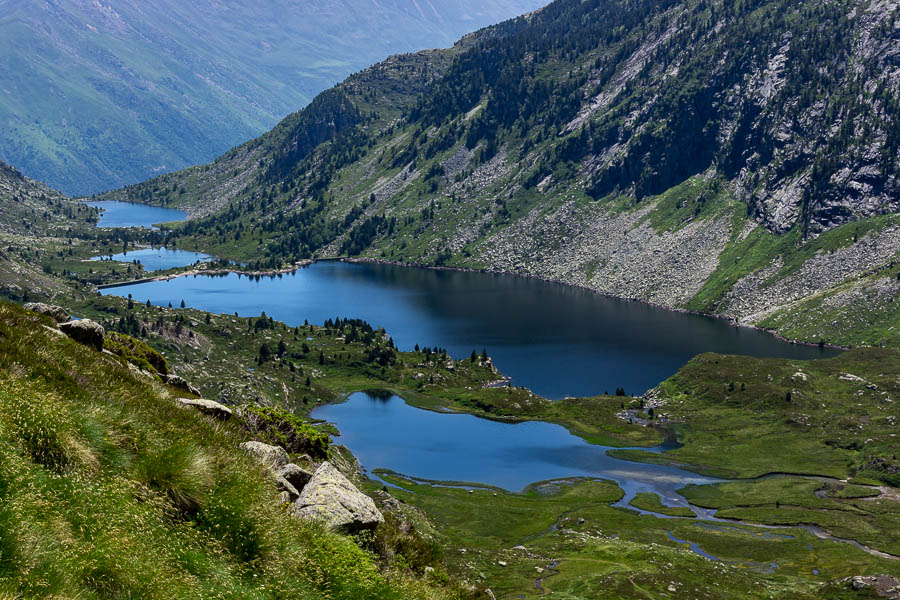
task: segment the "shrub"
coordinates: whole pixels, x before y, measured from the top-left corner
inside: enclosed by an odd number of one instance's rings
[[[368,539],[362,539],[363,546],[372,551],[378,556],[381,562],[395,567],[402,566],[420,575],[424,572],[426,566],[441,568],[442,553],[440,547],[436,543],[425,538],[413,526],[391,511],[385,511],[383,515],[385,520],[375,529],[374,534],[370,533]]]
[[[170,373],[166,359],[158,352],[145,343],[130,336],[116,332],[108,332],[104,342],[104,348],[140,368],[159,375],[164,376]]]
[[[264,407],[257,405],[246,405],[239,412],[243,427],[266,442],[284,447],[289,453],[300,454],[309,454],[312,458],[327,458],[330,441],[329,435],[313,427],[295,415],[283,410],[271,407]]]

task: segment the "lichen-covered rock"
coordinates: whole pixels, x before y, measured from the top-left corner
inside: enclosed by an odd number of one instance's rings
[[[312,478],[313,474],[297,465],[293,463],[289,463],[277,469],[275,473],[277,478],[282,478],[288,482],[298,491],[303,489],[309,482]]]
[[[324,462],[317,470],[310,481],[303,489],[298,500],[292,504],[291,513],[298,517],[324,521],[330,528],[350,533],[373,528],[385,520],[372,499],[361,492],[341,473],[328,462]]]
[[[177,375],[171,374],[166,376],[166,383],[170,386],[175,388],[181,391],[200,396],[199,390],[190,384],[184,379]]]
[[[389,512],[400,512],[401,509],[400,502],[386,491],[384,490],[377,490],[374,494],[379,503],[384,511]]]
[[[100,324],[88,319],[80,319],[80,320],[65,322],[60,325],[60,330],[72,339],[78,342],[93,348],[99,351],[103,350],[105,335],[105,330]]]
[[[254,456],[265,466],[273,471],[289,463],[289,459],[288,454],[283,448],[256,441],[249,441],[240,444],[240,448],[248,452]]]
[[[228,420],[233,414],[231,409],[221,403],[210,400],[202,399],[177,398],[177,402],[183,405],[195,408],[201,412],[222,420]]]
[[[29,311],[51,317],[58,323],[64,323],[70,320],[70,317],[67,311],[61,307],[53,305],[49,305],[44,303],[29,303],[24,305],[24,308]]]

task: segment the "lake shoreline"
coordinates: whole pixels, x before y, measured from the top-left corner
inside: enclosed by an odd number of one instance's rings
[[[500,275],[531,279],[585,291],[601,297],[640,304],[663,310],[724,321],[737,328],[743,328],[767,334],[780,341],[798,346],[827,348],[833,350],[848,351],[850,347],[829,343],[822,344],[789,338],[772,329],[739,322],[734,317],[670,306],[644,299],[622,296],[597,290],[584,285],[528,273],[516,273],[497,269],[485,268],[442,266],[428,265],[368,257],[322,257],[314,259],[305,259],[289,267],[259,271],[245,271],[237,268],[193,269],[178,273],[161,275],[122,282],[99,285],[97,290],[110,289],[145,283],[174,280],[181,277],[202,275],[213,276],[221,276],[233,273],[250,277],[271,277],[293,273],[318,262],[344,262],[352,264],[375,264],[438,271]]]
[[[273,277],[293,273],[300,269],[311,265],[317,261],[307,260],[290,267],[276,270],[254,271],[246,271],[235,268],[193,269],[177,273],[160,275],[127,281],[98,285],[97,290],[117,288],[140,284],[163,281],[168,281],[187,276],[224,276],[232,273],[251,277]]]

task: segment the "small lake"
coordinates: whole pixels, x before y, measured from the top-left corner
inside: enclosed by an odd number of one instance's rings
[[[591,445],[559,425],[532,421],[513,424],[489,420],[466,414],[432,412],[410,406],[400,397],[386,393],[360,392],[350,395],[345,403],[320,406],[312,411],[312,417],[335,423],[342,434],[334,442],[346,445],[366,469],[386,468],[405,475],[428,480],[482,483],[517,492],[534,482],[575,477],[603,478],[616,481],[627,494],[619,504],[625,505],[638,492],[657,492],[666,504],[687,506],[687,502],[674,491],[690,483],[702,484],[720,481],[676,468],[621,460],[606,455],[608,447]]]
[[[109,260],[126,263],[140,263],[146,271],[157,271],[180,267],[188,266],[200,261],[208,261],[214,259],[211,255],[177,249],[161,248],[147,248],[120,253],[110,256],[99,256],[91,259],[96,261]]]
[[[622,387],[630,394],[640,394],[662,382],[700,352],[713,352],[803,360],[837,355],[837,351],[786,343],[764,332],[734,326],[724,320],[670,311],[639,303],[601,296],[582,289],[509,275],[435,270],[387,265],[321,261],[293,273],[275,277],[221,276],[186,277],[107,289],[101,293],[133,297],[142,302],[148,299],[154,304],[178,306],[183,299],[187,306],[212,312],[256,316],[262,312],[291,326],[338,317],[363,318],[375,326],[383,326],[401,349],[410,350],[416,345],[444,347],[457,359],[486,348],[500,370],[518,384],[548,398],[596,395]]]
[[[130,227],[153,228],[155,224],[185,220],[188,215],[185,211],[174,209],[151,206],[142,204],[110,201],[85,202],[90,206],[101,209],[100,219],[97,226],[104,228]]]

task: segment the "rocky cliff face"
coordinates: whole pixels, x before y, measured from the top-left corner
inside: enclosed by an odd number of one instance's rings
[[[826,5],[830,17],[817,27],[789,29],[769,51],[765,65],[755,68],[745,79],[745,83],[734,85],[726,96],[733,112],[724,130],[732,132],[733,162],[727,174],[732,175],[754,215],[771,230],[782,233],[799,223],[805,232],[813,235],[855,219],[897,211],[900,206],[900,184],[897,177],[897,113],[900,88],[900,30],[897,19],[898,3],[878,1],[859,3],[833,3]],[[817,46],[830,39],[829,56],[816,61]]]

